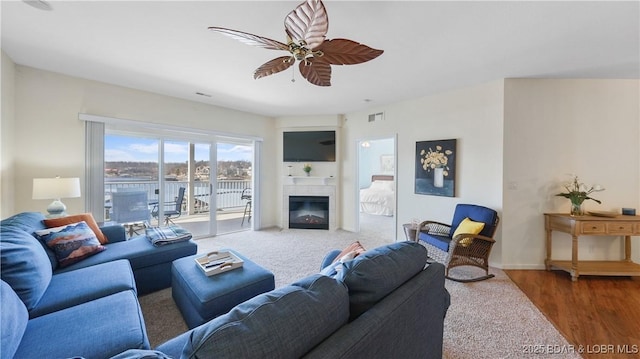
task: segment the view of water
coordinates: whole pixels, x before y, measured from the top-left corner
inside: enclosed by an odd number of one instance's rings
[[[149,201],[158,200],[158,192],[159,185],[157,181],[151,181],[146,178],[133,178],[109,177],[105,179],[105,202],[110,203],[110,193],[120,191],[146,191]],[[218,209],[222,209],[236,207],[244,206],[246,202],[240,198],[243,190],[251,186],[251,180],[217,180],[216,200]],[[209,203],[210,183],[196,181],[194,184],[194,197],[198,206],[204,210],[208,210]],[[188,182],[184,181],[165,181],[164,202],[173,202],[177,196],[180,187],[188,188]]]

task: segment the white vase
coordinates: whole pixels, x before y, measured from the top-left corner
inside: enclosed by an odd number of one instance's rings
[[[444,175],[443,173],[444,169],[442,168],[435,168],[434,171],[434,187],[438,188],[442,188],[444,185]]]

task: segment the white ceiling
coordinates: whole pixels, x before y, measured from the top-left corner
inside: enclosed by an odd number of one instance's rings
[[[270,116],[338,114],[368,109],[461,87],[504,78],[640,78],[640,1],[564,2],[348,1],[325,1],[329,19],[328,38],[348,38],[385,51],[380,57],[364,64],[333,67],[332,87],[313,86],[301,77],[296,66],[294,83],[292,69],[255,81],[252,76],[258,65],[286,53],[252,47],[206,29],[210,26],[220,26],[252,33],[285,42],[283,18],[303,0],[286,1],[50,1],[53,11],[38,10],[20,1],[2,1],[2,50],[18,64],[128,87]],[[208,93],[211,97],[197,96],[196,92]]]

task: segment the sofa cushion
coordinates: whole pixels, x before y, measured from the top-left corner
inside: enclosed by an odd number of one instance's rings
[[[93,232],[86,222],[82,221],[77,223],[36,231],[36,233],[39,237],[46,245],[54,250],[60,267],[66,267],[102,251],[107,248],[102,246]]]
[[[192,330],[181,357],[218,358],[299,358],[347,322],[348,316],[348,294],[345,285],[331,278],[317,274],[290,285],[259,295],[237,306],[228,313]],[[163,351],[162,346],[157,349]]]
[[[42,246],[34,236],[19,227],[10,226],[5,226],[3,220],[3,224],[0,228],[0,271],[2,280],[9,284],[24,303],[28,310],[32,309],[38,302],[48,286],[52,275],[52,268],[48,257]]]
[[[464,219],[467,218],[477,222],[482,222],[486,224],[480,233],[482,235],[491,237],[495,228],[493,225],[497,219],[497,212],[494,210],[483,206],[468,204],[457,204],[452,221],[449,236],[453,237],[457,228]]]
[[[70,358],[74,357],[93,358],[108,358],[129,349],[150,349],[144,322],[135,291],[120,292],[101,298],[29,320],[25,333],[15,355],[16,358]]]
[[[25,231],[30,234],[33,234],[35,230],[43,229],[47,228],[42,221],[46,218],[42,213],[36,212],[23,212],[2,220],[0,223],[0,227],[11,227]]]
[[[187,255],[195,254],[195,243],[192,241],[181,242],[170,245],[156,247],[149,241],[145,235],[141,235],[133,237],[126,241],[106,244],[107,250],[68,267],[63,268],[57,272],[63,272],[85,267],[118,259],[128,259],[134,271],[137,269],[156,265],[162,263],[168,263],[170,268],[171,262],[177,258],[183,257]]]
[[[33,318],[110,295],[122,291],[131,290],[136,292],[136,283],[128,260],[116,260],[68,272],[53,275],[49,286],[35,308],[29,312],[29,316]]]
[[[385,245],[363,253],[353,260],[342,264],[342,270],[338,271],[336,278],[345,283],[349,290],[350,312],[350,320],[355,319],[374,305],[381,299],[418,273],[424,269],[427,259],[427,250],[418,243],[406,241]]]
[[[16,351],[21,341],[27,325],[28,319],[28,315],[27,310],[24,304],[10,286],[5,281],[0,281],[0,303],[1,307],[0,314],[0,333],[1,337],[0,344],[0,359],[6,359],[13,358]]]
[[[419,232],[418,239],[423,241],[445,252],[448,252],[451,239],[450,237],[443,235],[439,235],[431,234],[423,232]]]
[[[0,222],[0,227],[10,227],[24,231],[37,238],[35,230],[46,229],[44,222],[45,217],[42,213],[36,212],[23,212],[5,219]],[[56,269],[58,265],[55,253],[39,240],[38,242],[44,249],[51,263],[52,270]]]
[[[108,240],[102,232],[99,227],[92,214],[90,213],[84,213],[82,214],[67,216],[59,218],[45,219],[44,223],[47,228],[53,228],[75,223],[83,221],[89,226],[94,233],[100,244],[104,244],[108,243]]]

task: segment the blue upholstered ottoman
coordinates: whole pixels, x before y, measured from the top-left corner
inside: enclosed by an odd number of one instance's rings
[[[259,294],[273,290],[275,286],[273,273],[251,261],[237,252],[226,249],[220,251],[231,251],[244,261],[243,267],[213,276],[206,276],[202,270],[198,268],[195,259],[198,255],[181,258],[172,262],[172,295],[174,300],[181,312],[189,328],[194,328],[220,315],[225,314],[238,304],[254,297]]]

